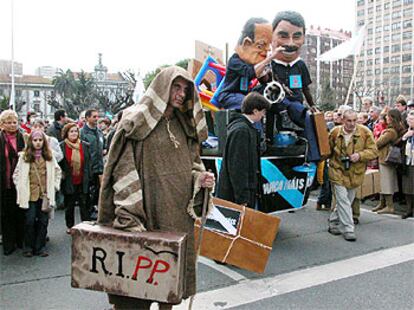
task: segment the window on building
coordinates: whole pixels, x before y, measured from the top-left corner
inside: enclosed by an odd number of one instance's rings
[[[391,26],[392,31],[393,30],[397,30],[401,29],[401,22],[395,22],[397,23],[393,23]]]
[[[387,31],[391,30],[390,29],[390,25],[388,24],[389,25],[384,25],[383,28],[384,32]]]
[[[411,84],[411,76],[407,76],[409,77],[403,77],[401,80],[401,84]]]
[[[395,66],[391,67],[391,68],[390,72],[393,73],[399,73],[400,71],[400,66]]]
[[[40,96],[40,92],[37,90],[35,90],[34,93],[34,97],[39,97]]]
[[[402,36],[398,33],[396,34],[392,34],[392,40],[391,38],[392,42],[399,41],[401,37]]]
[[[375,42],[378,46],[382,41],[382,38],[383,37],[380,36],[376,37]]]
[[[401,11],[396,11],[392,13],[392,17],[393,19],[400,18],[402,15]]]
[[[407,31],[403,32],[403,40],[406,39],[411,39],[413,38],[413,34],[412,31]]]
[[[381,73],[381,69],[375,69],[375,74],[377,75]]]
[[[411,73],[411,65],[404,65],[406,66],[402,66],[402,72],[405,73]]]
[[[366,61],[366,65],[369,66],[371,66],[373,64],[373,60],[371,59],[370,59]]]
[[[376,7],[376,11],[379,12],[381,11],[382,7],[381,5],[377,5]]]
[[[375,47],[375,54],[380,54],[381,52],[381,47],[377,47],[376,49]]]
[[[384,65],[385,64],[389,63],[389,57],[384,57],[383,60]]]
[[[400,55],[396,55],[398,56],[392,56],[391,59],[391,63],[400,63],[401,59]]]
[[[385,52],[383,53],[388,53],[390,48],[388,47],[390,46],[384,46],[383,51]]]
[[[373,54],[373,50],[372,49],[368,49],[367,51],[367,55],[372,55]]]
[[[380,58],[375,58],[375,64],[380,64],[381,62]]]
[[[357,16],[362,17],[360,16],[364,16],[364,9],[360,9],[362,10],[357,11]]]
[[[393,3],[393,7],[401,6],[401,0],[394,0]]]
[[[366,75],[368,76],[372,76],[372,70],[370,69],[366,71]]]
[[[34,102],[33,104],[33,108],[35,112],[40,112],[40,103],[38,102]]]
[[[368,9],[368,14],[372,14],[373,12],[373,8],[371,7],[369,8]]]
[[[409,20],[405,20],[403,23],[403,27],[404,29],[409,28],[411,28],[413,26],[413,22],[410,18]]]
[[[384,74],[388,74],[389,73],[389,69],[390,68],[387,67],[383,68],[383,72]]]
[[[396,45],[392,45],[391,51],[392,53],[399,52],[401,51],[401,47],[400,44],[394,44]]]
[[[413,0],[403,0],[403,4],[406,5],[412,4],[413,2]]]
[[[367,42],[367,45],[372,45],[373,40],[371,36],[370,38],[368,38],[366,42]]]
[[[413,10],[404,10],[403,12],[403,16],[406,17],[411,17],[413,14]]]
[[[390,3],[388,2],[386,3],[384,3],[384,9],[389,9],[390,7]]]
[[[402,46],[402,50],[405,51],[410,51],[412,47],[412,42],[405,42],[407,43],[403,43]]]
[[[373,34],[373,29],[371,28],[370,27],[367,31],[368,34]]]
[[[410,54],[405,54],[403,55],[402,56],[402,62],[407,62],[412,60],[412,55]]]
[[[389,42],[390,40],[390,36],[386,35],[386,37],[385,35],[383,39],[384,41],[385,42]]]
[[[390,13],[387,13],[383,15],[383,19],[386,20],[390,19]]]
[[[376,34],[377,33],[381,32],[382,28],[382,26],[377,26],[375,30]]]
[[[364,20],[360,20],[358,23],[358,26],[361,26],[365,24]]]

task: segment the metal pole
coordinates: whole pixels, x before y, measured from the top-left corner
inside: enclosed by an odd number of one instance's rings
[[[11,89],[10,101],[9,105],[11,105],[14,111],[16,111],[15,100],[15,87],[14,68],[14,0],[11,0],[11,84],[12,82]]]
[[[349,99],[350,93],[353,87],[353,83],[354,84],[357,71],[357,66],[359,59],[359,51],[354,57],[354,70],[350,83],[347,94],[344,104],[347,105]],[[353,108],[355,109],[355,101],[354,104]]]

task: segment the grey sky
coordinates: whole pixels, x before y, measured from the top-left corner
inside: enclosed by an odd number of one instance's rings
[[[32,74],[36,67],[44,65],[91,71],[97,61],[97,53],[102,52],[104,65],[108,67],[110,72],[129,69],[139,69],[144,73],[163,64],[172,64],[183,58],[194,57],[194,40],[199,40],[220,48],[224,48],[225,42],[229,42],[231,53],[243,25],[248,18],[256,16],[272,20],[279,10],[297,10],[304,16],[308,28],[311,24],[334,29],[342,29],[354,31],[355,19],[355,0],[292,0],[288,1],[272,0],[229,1],[219,0],[201,1],[179,0],[172,1],[150,0],[69,0],[14,0],[15,12],[15,60],[24,63],[24,74]],[[10,0],[1,0],[0,5],[0,59],[11,59],[11,43]]]

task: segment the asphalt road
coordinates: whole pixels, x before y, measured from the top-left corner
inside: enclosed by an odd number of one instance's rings
[[[358,238],[357,242],[347,242],[340,236],[332,236],[327,231],[328,212],[315,210],[312,196],[307,207],[294,213],[284,213],[280,215],[281,225],[266,270],[265,274],[256,274],[233,267],[218,265],[207,259],[201,258],[198,269],[198,290],[193,309],[395,309],[414,309],[414,219],[404,220],[392,215],[378,215],[369,211],[375,203],[369,200],[362,205],[363,211],[356,232]],[[45,258],[35,257],[26,259],[19,250],[10,256],[0,256],[0,287],[1,309],[111,309],[104,293],[70,288],[70,247],[71,237],[65,234],[64,212],[59,210],[49,227],[50,241],[48,245],[50,256]],[[186,309],[186,303],[175,308]]]

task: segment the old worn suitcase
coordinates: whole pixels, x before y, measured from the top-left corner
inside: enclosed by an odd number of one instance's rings
[[[71,231],[72,239],[72,287],[101,291],[113,294],[176,304],[182,300],[186,242],[186,234],[180,233],[148,232],[137,233],[127,232],[93,224],[92,222],[84,222],[73,227]]]
[[[324,114],[320,112],[316,112],[312,113],[312,118],[314,122],[315,132],[317,138],[319,151],[321,156],[324,157],[329,156],[330,152],[329,137],[329,132],[327,128],[325,119],[324,118]]]
[[[272,247],[273,242],[278,230],[280,219],[274,216],[266,214],[217,198],[213,198],[214,208],[207,219],[201,243],[201,255],[217,261],[224,262],[254,272],[263,273],[265,269]],[[197,241],[200,225],[200,221],[196,221],[195,226],[195,236]]]

